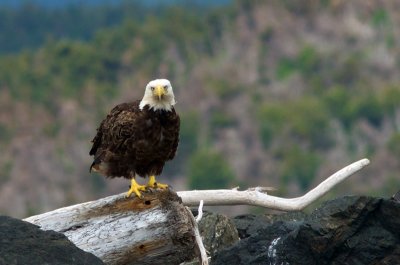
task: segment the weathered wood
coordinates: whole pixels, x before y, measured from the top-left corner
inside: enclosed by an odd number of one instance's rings
[[[202,214],[202,203],[201,201],[199,208],[199,214],[196,219],[194,217],[191,212],[190,208],[186,207],[186,208],[188,212],[188,216],[190,216],[193,225],[195,229],[194,228],[195,233],[195,237],[197,249],[199,261],[201,265],[207,265],[209,264],[209,260],[207,256],[206,250],[203,244],[202,238],[199,231],[197,223],[201,220]]]
[[[62,208],[46,213],[27,218],[24,220],[37,225],[44,230],[54,230],[64,234],[80,248],[97,256],[107,264],[177,264],[181,262],[191,260],[196,254],[195,232],[192,220],[176,193],[169,191],[156,191],[143,193],[145,199],[133,198],[126,198],[122,195],[112,196],[98,200]]]
[[[182,199],[183,203],[188,206],[197,206],[202,199],[205,205],[248,205],[259,206],[277,210],[290,211],[295,211],[303,209],[324,195],[335,186],[366,166],[371,162],[367,159],[362,159],[347,166],[333,174],[313,189],[301,197],[293,198],[282,198],[269,195],[264,192],[266,188],[258,187],[242,191],[236,189],[206,190],[195,190],[178,192],[178,194]]]
[[[224,190],[182,191],[177,194],[171,191],[144,192],[145,199],[135,197],[127,199],[121,194],[94,201],[63,208],[39,215],[30,217],[24,220],[41,226],[45,230],[55,230],[63,233],[80,248],[97,256],[108,264],[176,264],[193,258],[202,249],[195,243],[196,227],[195,222],[183,205],[197,206],[202,199],[205,205],[255,205],[274,209],[290,211],[302,209],[325,194],[336,185],[369,164],[369,159],[362,159],[336,172],[312,190],[300,197],[289,199],[267,195],[264,188],[258,187],[244,191],[232,190]],[[208,263],[203,250],[202,261]]]

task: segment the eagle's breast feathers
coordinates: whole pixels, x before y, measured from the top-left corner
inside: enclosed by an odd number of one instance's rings
[[[160,174],[166,161],[171,160],[175,155],[178,146],[179,138],[179,134],[180,120],[173,107],[169,111],[160,109],[154,110],[147,105],[140,109],[140,100],[132,103],[124,103],[117,106],[113,109],[102,122],[97,130],[97,134],[93,140],[93,146],[89,154],[94,155],[94,159],[91,169],[109,177],[121,177],[131,178],[133,173],[143,177]]]

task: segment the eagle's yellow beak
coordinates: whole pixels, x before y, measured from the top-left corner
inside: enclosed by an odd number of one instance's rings
[[[165,93],[165,91],[163,87],[161,86],[156,86],[154,92],[154,93],[158,98],[160,101],[162,97]]]

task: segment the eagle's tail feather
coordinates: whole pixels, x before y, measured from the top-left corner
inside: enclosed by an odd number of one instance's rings
[[[91,173],[93,169],[94,172],[98,172],[100,169],[100,165],[103,161],[103,160],[105,153],[106,152],[103,152],[99,154],[100,155],[95,156],[94,160],[90,167],[89,172]]]
[[[96,166],[96,162],[94,160],[89,169],[89,173],[93,172],[92,171],[92,170],[96,172],[98,170],[94,167]]]

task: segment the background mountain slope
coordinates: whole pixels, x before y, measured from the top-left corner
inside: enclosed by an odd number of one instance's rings
[[[190,188],[224,188],[239,185],[243,188],[256,185],[278,187],[278,195],[293,197],[304,192],[338,169],[360,158],[367,157],[373,162],[368,168],[330,195],[356,193],[389,196],[399,188],[400,122],[400,84],[399,80],[400,50],[400,5],[394,0],[376,2],[354,1],[305,1],[300,4],[271,0],[253,2],[237,1],[230,5],[204,11],[170,6],[156,16],[144,14],[141,20],[128,19],[112,27],[101,29],[88,38],[49,40],[41,47],[12,54],[2,53],[0,60],[0,193],[0,212],[19,217],[124,191],[128,185],[126,180],[106,180],[102,177],[88,172],[91,159],[88,155],[91,140],[100,121],[113,106],[121,102],[142,97],[146,82],[157,77],[167,77],[172,81],[182,119],[181,143],[178,157],[168,164],[160,181],[171,183],[176,190]]]

